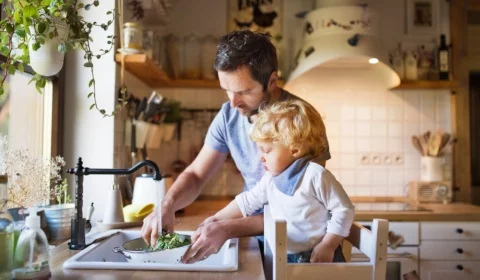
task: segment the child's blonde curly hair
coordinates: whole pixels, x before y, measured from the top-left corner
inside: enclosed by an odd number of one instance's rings
[[[325,127],[322,118],[313,106],[302,100],[289,100],[276,103],[260,109],[249,135],[252,141],[257,142],[274,142],[279,143],[293,150],[296,149],[300,151],[300,155],[310,155],[317,157],[326,151],[327,147],[325,136]]]

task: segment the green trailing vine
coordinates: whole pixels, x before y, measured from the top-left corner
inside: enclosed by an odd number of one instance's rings
[[[6,17],[0,21],[0,53],[6,60],[0,63],[0,95],[4,93],[4,87],[6,79],[9,75],[14,75],[17,71],[24,72],[24,66],[29,65],[30,59],[29,46],[30,42],[33,51],[38,50],[48,39],[59,38],[59,26],[67,24],[68,30],[68,36],[66,40],[61,40],[56,50],[64,54],[77,48],[84,52],[84,66],[90,70],[91,76],[88,85],[90,90],[86,96],[93,101],[89,109],[95,109],[105,116],[113,116],[126,105],[124,98],[125,90],[121,91],[121,95],[113,111],[109,113],[98,105],[96,93],[96,82],[94,72],[94,61],[109,53],[115,45],[115,36],[111,35],[106,36],[108,48],[100,49],[98,53],[93,52],[90,45],[93,41],[91,34],[93,29],[100,28],[106,31],[115,21],[117,14],[114,9],[106,12],[109,17],[107,22],[87,21],[78,13],[82,10],[88,11],[100,5],[100,1],[74,0],[0,0]],[[35,73],[30,81],[35,83],[37,91],[41,93],[46,84],[46,77]]]

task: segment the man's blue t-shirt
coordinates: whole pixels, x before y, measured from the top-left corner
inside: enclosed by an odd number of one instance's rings
[[[244,190],[249,190],[254,187],[257,182],[261,179],[265,172],[260,160],[257,148],[256,143],[250,140],[249,136],[249,131],[252,125],[249,121],[247,117],[242,115],[237,109],[231,107],[230,102],[223,104],[221,109],[212,122],[205,139],[205,144],[222,153],[230,153],[235,163],[237,168],[241,173],[245,182]],[[299,98],[284,90],[279,100],[282,101]],[[326,152],[315,161],[327,160],[331,158],[328,147],[328,142],[326,138],[327,147]]]

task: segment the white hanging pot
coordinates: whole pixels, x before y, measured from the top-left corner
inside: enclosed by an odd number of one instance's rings
[[[55,25],[57,29],[58,35],[51,39],[45,36],[45,44],[42,44],[40,48],[35,51],[33,49],[34,39],[29,40],[29,47],[30,65],[34,71],[40,75],[45,76],[52,76],[58,73],[62,69],[64,60],[64,53],[58,51],[58,45],[61,43],[66,41],[68,37],[69,31],[68,25],[64,22],[55,21],[50,24]],[[36,32],[35,28],[31,26],[29,31],[33,34],[37,33]],[[46,30],[44,34],[48,34],[49,30]]]

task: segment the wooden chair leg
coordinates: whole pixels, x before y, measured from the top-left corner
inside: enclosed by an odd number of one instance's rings
[[[352,244],[346,240],[343,240],[342,243],[342,251],[345,258],[346,262],[351,262]]]

